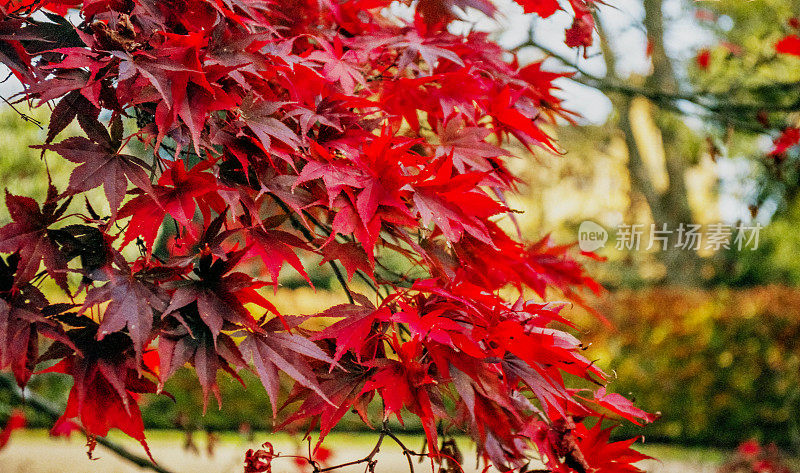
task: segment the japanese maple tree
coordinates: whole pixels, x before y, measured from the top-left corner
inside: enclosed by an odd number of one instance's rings
[[[519,183],[506,164],[521,149],[557,149],[543,127],[571,117],[553,93],[556,74],[544,71],[538,62],[523,66],[482,32],[455,34],[450,26],[468,9],[491,18],[497,11],[491,0],[85,0],[5,0],[0,7],[0,59],[25,86],[18,99],[52,109],[45,141],[37,145],[46,159],[66,159],[77,165],[64,189],[51,184],[45,202],[6,193],[11,221],[0,232],[0,368],[11,370],[22,386],[38,368],[75,378],[60,424],[77,420],[91,439],[117,428],[147,446],[138,401],[141,393],[161,393],[166,380],[182,367],[192,366],[205,396],[222,406],[217,376],[253,369],[266,389],[273,411],[281,426],[303,421],[322,438],[352,409],[393,439],[386,420],[419,417],[427,438],[427,455],[451,468],[455,457],[451,435],[464,431],[475,440],[480,456],[502,470],[523,467],[536,457],[554,472],[640,471],[632,464],[644,457],[630,448],[633,441],[610,443],[606,420],[649,421],[653,418],[620,395],[605,393],[605,374],[582,354],[581,342],[562,328],[571,326],[553,295],[584,305],[581,292],[601,290],[570,255],[570,246],[556,246],[547,238],[530,245],[513,235],[514,213],[504,196]],[[331,267],[349,301],[318,314],[279,314],[269,299],[283,272],[293,271],[311,284],[307,269],[320,263]],[[579,49],[592,43],[594,0],[518,0],[524,11],[547,17],[563,7],[576,18],[564,41]],[[267,471],[275,455],[268,449],[247,453],[246,471]],[[50,278],[67,296],[50,302],[39,286]],[[57,141],[59,134],[75,120],[83,133]],[[590,380],[598,390],[570,388],[568,379]],[[382,405],[382,418],[370,420],[369,403]],[[94,202],[87,192],[102,187],[105,198]],[[131,151],[133,140],[145,146],[145,153]],[[318,320],[334,320],[320,330]]]

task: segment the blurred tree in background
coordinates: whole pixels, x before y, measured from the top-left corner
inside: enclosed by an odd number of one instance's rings
[[[543,54],[575,75],[566,81],[595,89],[588,103],[578,104],[579,111],[609,102],[613,111],[603,123],[583,124],[560,130],[562,144],[573,159],[554,171],[560,179],[540,175],[526,202],[551,215],[538,214],[542,229],[561,224],[562,235],[575,237],[578,222],[593,218],[609,229],[621,223],[644,224],[645,234],[651,223],[675,230],[682,224],[763,224],[789,218],[799,185],[797,149],[772,154],[774,143],[786,129],[796,127],[800,101],[800,59],[794,55],[777,53],[775,46],[782,38],[798,33],[800,6],[787,0],[697,2],[685,0],[619,1],[596,17],[598,44],[581,57],[570,57],[549,46],[536,21],[531,24],[529,38],[518,47],[535,55]],[[794,239],[772,227],[764,231],[764,240],[781,241],[751,255],[740,252],[693,250],[676,247],[675,234],[664,251],[637,251],[606,251],[613,264],[598,268],[611,286],[657,283],[689,285],[746,284],[789,281],[786,269],[769,275],[771,249],[780,246],[785,254]],[[565,186],[571,186],[572,196],[552,206],[554,199],[540,201],[555,186],[563,200]],[[605,193],[608,199],[585,199]],[[752,267],[763,263],[765,270]]]

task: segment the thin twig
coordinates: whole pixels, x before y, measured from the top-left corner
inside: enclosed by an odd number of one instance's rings
[[[389,434],[386,428],[386,423],[384,423],[384,428],[381,432],[377,442],[375,446],[367,456],[361,459],[348,462],[341,464],[320,469],[315,468],[316,472],[321,473],[359,464],[367,462],[366,463],[372,464],[374,458],[377,453],[379,453],[383,440]]]
[[[405,445],[397,436],[387,429],[386,428],[385,434],[391,438],[397,445],[401,447],[403,453],[406,457],[409,467],[411,473],[415,471],[411,456],[425,456],[427,455],[417,453],[407,448]]]
[[[35,124],[39,129],[43,129],[41,122],[33,117],[22,112],[18,109],[10,102],[4,97],[0,97],[7,105],[11,107],[13,111],[17,113],[23,120]]]
[[[590,73],[574,62],[549,48],[530,38],[515,48],[534,47],[567,66],[577,71],[581,76],[569,78],[581,84],[606,92],[614,92],[632,96],[642,96],[676,112],[686,114],[685,110],[681,110],[676,106],[676,102],[687,102],[693,104],[721,117],[724,121],[734,123],[738,126],[756,132],[765,132],[764,127],[741,121],[735,117],[739,114],[749,112],[754,113],[762,110],[790,112],[800,110],[800,98],[789,104],[767,104],[735,102],[718,100],[722,96],[729,95],[729,93],[719,93],[703,92],[689,93],[671,92],[636,86]]]
[[[320,222],[312,215],[307,211],[303,211],[303,216],[307,219],[323,232],[327,236],[331,236],[332,230],[328,228]],[[356,275],[364,282],[375,292],[380,296],[379,287],[375,285],[368,275],[358,268],[356,271]],[[350,241],[345,237],[344,237],[346,241]]]
[[[302,233],[305,238],[310,242],[313,242],[315,238],[311,232],[300,222],[288,206],[288,205],[279,198],[273,194],[270,194],[279,207],[286,213],[293,227]],[[350,304],[354,304],[355,300],[353,296],[346,280],[340,269],[333,260],[328,262],[334,273],[337,279],[346,293],[348,299]]]

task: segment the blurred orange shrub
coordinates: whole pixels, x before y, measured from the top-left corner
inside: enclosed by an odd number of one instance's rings
[[[580,327],[587,331],[583,339],[591,344],[586,354],[608,372],[619,376],[608,388],[624,394],[631,393],[639,406],[651,412],[662,412],[660,420],[640,430],[649,440],[731,447],[749,438],[796,448],[800,445],[800,288],[769,286],[741,290],[721,289],[657,288],[614,292],[594,305],[616,325],[616,332],[606,330],[587,313],[580,317]],[[637,431],[627,426],[623,436]]]

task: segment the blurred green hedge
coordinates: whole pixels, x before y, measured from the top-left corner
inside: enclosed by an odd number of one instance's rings
[[[751,437],[800,450],[800,289],[777,286],[767,286],[743,290],[666,288],[614,292],[598,301],[597,306],[615,325],[617,331],[612,331],[587,315],[580,326],[587,331],[580,338],[591,345],[586,353],[613,378],[610,389],[634,397],[640,407],[652,412],[662,412],[660,420],[642,429],[627,425],[619,435],[644,434],[649,441],[729,447]]]

